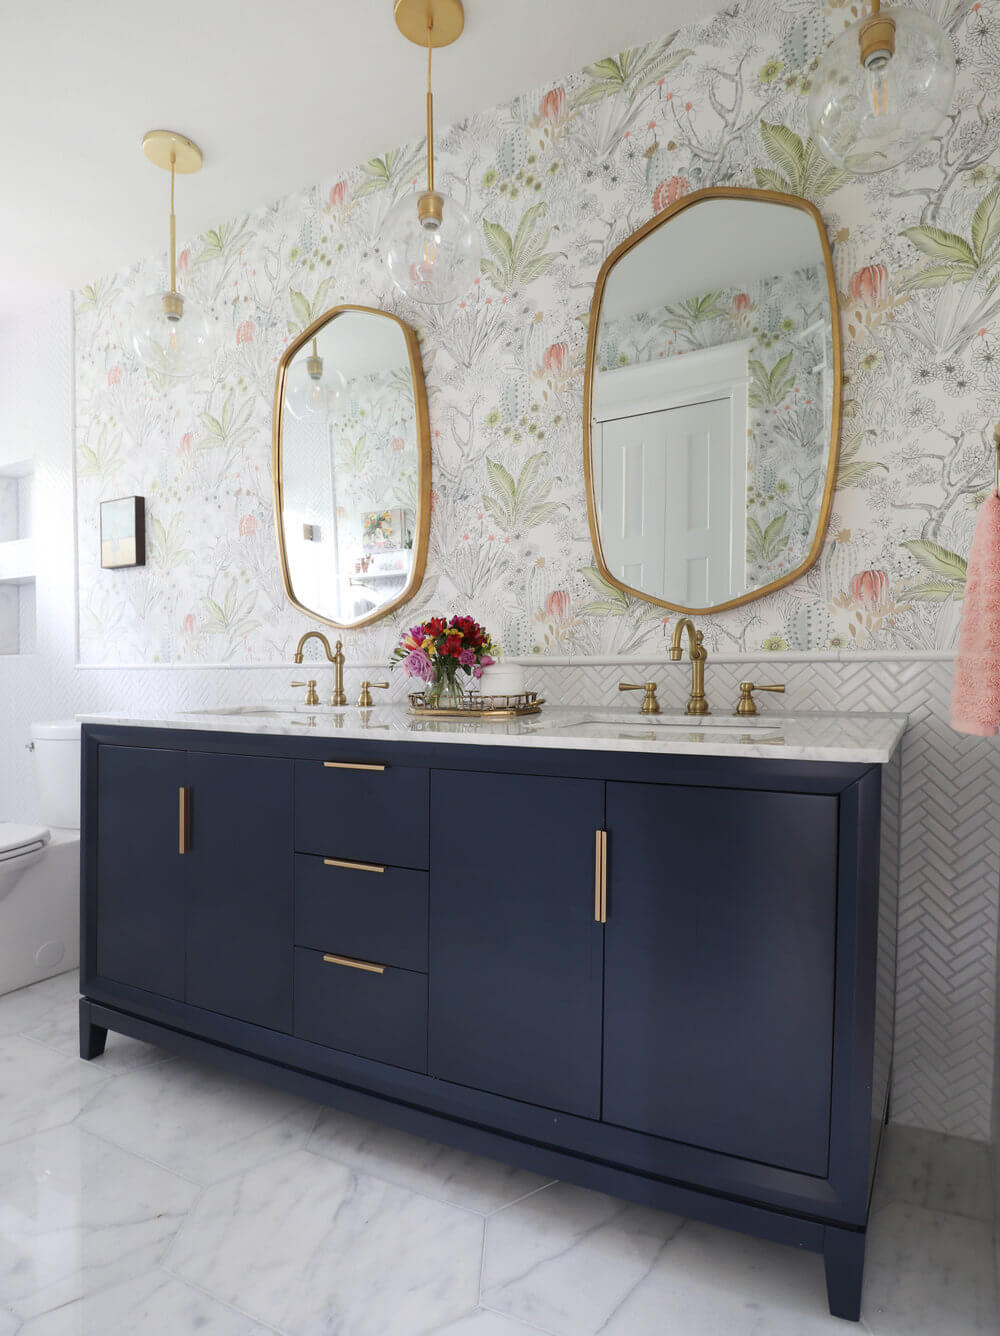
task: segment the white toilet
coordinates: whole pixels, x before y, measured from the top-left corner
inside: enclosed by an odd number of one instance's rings
[[[78,966],[79,956],[80,725],[73,721],[33,723],[31,733],[40,801],[40,825],[0,823],[0,995]]]

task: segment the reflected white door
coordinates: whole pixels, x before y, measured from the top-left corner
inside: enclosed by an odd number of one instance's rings
[[[725,601],[741,590],[745,559],[745,501],[733,492],[745,470],[745,443],[734,442],[732,398],[727,397],[606,421],[597,426],[600,523],[605,557],[609,570],[624,583],[686,606],[703,607]],[[742,448],[742,462],[733,457]]]

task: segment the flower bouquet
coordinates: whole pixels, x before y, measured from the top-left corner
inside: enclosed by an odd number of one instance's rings
[[[484,668],[494,664],[492,639],[484,628],[468,616],[455,616],[448,620],[442,617],[435,617],[408,630],[392,653],[393,667],[401,663],[406,674],[425,683],[424,695],[427,706],[433,708],[458,708],[465,691],[458,674],[464,674],[466,678],[480,679]]]

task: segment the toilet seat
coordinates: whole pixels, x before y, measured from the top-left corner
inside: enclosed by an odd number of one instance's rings
[[[42,850],[50,838],[50,831],[46,827],[0,822],[0,863]]]

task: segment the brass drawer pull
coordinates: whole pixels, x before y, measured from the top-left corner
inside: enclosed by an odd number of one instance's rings
[[[340,965],[380,975],[384,974],[385,966],[366,961],[329,954],[323,954],[323,963]]]
[[[327,866],[366,871],[380,874],[385,872],[385,867],[381,865],[329,858],[324,858],[323,863]]]
[[[324,768],[334,768],[365,771],[385,771],[388,767],[384,764],[370,764],[339,762],[328,761],[323,763]]]
[[[599,829],[595,834],[595,900],[594,913],[596,922],[604,925],[607,921],[607,832]]]
[[[190,789],[186,786],[180,786],[178,793],[179,802],[178,809],[178,853],[184,855],[188,853],[190,848]]]

